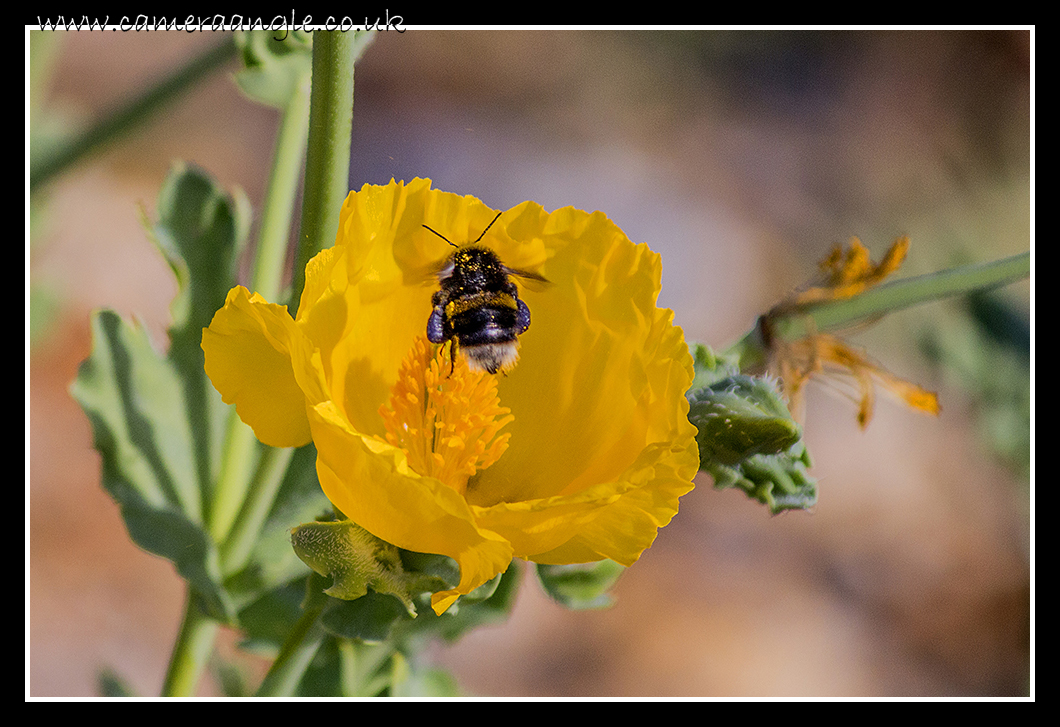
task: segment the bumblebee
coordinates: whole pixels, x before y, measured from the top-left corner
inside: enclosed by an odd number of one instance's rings
[[[475,241],[465,246],[458,246],[427,225],[422,226],[457,249],[437,273],[441,288],[432,297],[433,309],[427,323],[427,339],[436,344],[449,343],[454,357],[457,350],[462,352],[471,369],[494,373],[512,368],[518,359],[518,336],[526,331],[530,324],[530,309],[518,296],[518,290],[510,275],[546,282],[545,278],[535,273],[507,268],[494,251],[478,243],[499,217],[499,213]]]

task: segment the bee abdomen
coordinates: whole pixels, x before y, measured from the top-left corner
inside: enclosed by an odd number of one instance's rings
[[[461,346],[468,346],[513,341],[522,330],[519,326],[519,313],[517,305],[512,307],[481,306],[468,309],[450,316],[448,321],[449,333],[457,337]]]

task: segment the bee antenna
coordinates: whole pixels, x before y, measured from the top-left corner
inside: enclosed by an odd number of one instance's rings
[[[422,226],[433,233],[438,236],[449,244],[454,247],[459,247],[447,239],[447,238],[428,226],[424,224]]]
[[[476,244],[485,235],[488,230],[496,221],[500,217],[503,212],[499,212],[494,218],[475,241]]]

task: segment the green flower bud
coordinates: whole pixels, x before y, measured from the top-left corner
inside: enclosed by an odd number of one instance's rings
[[[773,382],[768,379],[737,375],[689,393],[690,407],[689,417],[699,430],[697,438],[701,457],[701,470],[704,463],[734,465],[754,454],[779,454],[800,440],[801,434],[799,426],[794,422]]]
[[[406,571],[403,567],[398,549],[374,536],[351,521],[344,520],[333,522],[315,522],[302,525],[292,530],[291,538],[294,549],[299,558],[320,575],[333,577],[332,585],[324,591],[327,595],[344,600],[353,600],[363,597],[370,587],[375,593],[392,595],[399,599],[410,616],[417,615],[413,598],[421,593],[439,590],[447,585],[440,579],[431,575]]]
[[[801,430],[791,416],[774,380],[736,374],[689,393],[689,419],[698,429],[697,441],[700,452],[700,469],[708,472],[714,477],[716,489],[738,487],[767,506],[773,514],[786,509],[804,509],[816,503],[816,482],[809,476],[810,456],[801,441]]]

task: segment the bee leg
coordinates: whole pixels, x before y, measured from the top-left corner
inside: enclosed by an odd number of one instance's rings
[[[448,342],[450,347],[450,355],[451,367],[449,375],[450,379],[453,374],[455,370],[456,346],[456,338],[450,338]]]
[[[518,307],[515,327],[516,333],[520,334],[524,332],[529,328],[530,322],[530,311],[527,305],[521,299],[517,299]]]
[[[444,325],[444,309],[440,306],[435,306],[429,318],[427,325],[427,337],[430,342],[436,344],[445,342]]]

